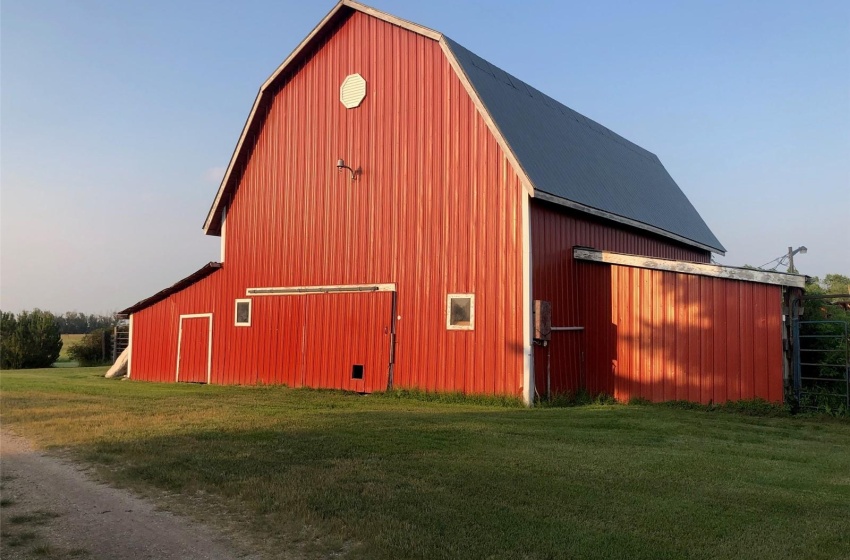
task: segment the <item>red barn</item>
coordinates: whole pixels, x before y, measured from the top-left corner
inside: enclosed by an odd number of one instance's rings
[[[131,322],[129,376],[141,380],[244,384],[271,383],[372,392],[394,387],[519,396],[531,404],[536,392],[588,389],[626,398],[713,400],[754,397],[782,398],[782,285],[802,285],[799,278],[708,265],[711,253],[725,250],[654,155],[490,64],[442,34],[347,0],[330,12],[261,87],[203,227],[207,235],[221,236],[221,263],[212,263],[167,289],[125,310]],[[549,341],[534,344],[533,300],[551,301],[551,327],[536,336]]]

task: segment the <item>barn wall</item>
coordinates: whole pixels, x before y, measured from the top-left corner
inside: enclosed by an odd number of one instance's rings
[[[215,275],[135,315],[133,377],[156,380],[173,379],[176,316],[182,313],[214,312],[212,381],[216,383],[280,382],[301,385],[296,362],[305,348],[305,313],[324,316],[323,343],[310,346],[322,356],[341,351],[352,322],[332,308],[305,312],[303,297],[254,297],[252,327],[233,327],[234,302],[250,287],[393,283],[397,286],[395,386],[437,390],[520,395],[522,380],[521,223],[521,185],[436,42],[355,11],[285,82],[262,117],[265,123],[257,135],[245,141],[254,148],[244,167],[235,170],[241,183],[227,207],[226,263]],[[445,318],[447,293],[475,293],[475,331],[447,331]],[[339,101],[339,87],[346,75],[359,72],[367,82],[367,95],[359,108],[346,110]],[[338,157],[363,172],[353,181],[334,167]],[[367,313],[381,313],[382,326],[392,329],[392,315],[381,304]]]
[[[539,201],[533,201],[531,209],[532,263],[532,284],[533,298],[552,302],[552,325],[561,327],[584,326],[581,310],[582,302],[604,302],[609,288],[580,281],[572,252],[574,246],[591,247],[595,249],[663,258],[709,263],[710,253],[652,234]],[[551,354],[551,389],[555,392],[574,391],[587,386],[587,375],[586,331],[563,331],[553,333],[549,350]],[[544,395],[546,388],[546,349],[535,347],[535,378],[537,391]]]
[[[623,402],[637,396],[654,401],[685,400],[704,403],[760,397],[773,402],[781,402],[783,397],[782,310],[782,290],[779,286],[629,267],[580,262],[577,266],[579,285],[593,294],[582,301],[581,310],[586,328],[586,384],[589,391],[611,394]]]

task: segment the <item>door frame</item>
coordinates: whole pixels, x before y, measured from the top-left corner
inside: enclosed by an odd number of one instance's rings
[[[179,316],[179,326],[177,346],[177,350],[175,382],[179,382],[179,375],[181,354],[181,350],[183,323],[184,318],[185,319],[208,318],[208,338],[207,375],[206,383],[210,385],[211,377],[212,343],[213,321],[213,313],[201,313],[199,314],[187,314]]]

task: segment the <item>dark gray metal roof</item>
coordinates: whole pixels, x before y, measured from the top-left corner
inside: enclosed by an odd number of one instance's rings
[[[565,200],[639,223],[724,253],[725,249],[655,155],[569,108],[488,62],[452,40],[444,37],[490,115],[530,180],[534,189]]]

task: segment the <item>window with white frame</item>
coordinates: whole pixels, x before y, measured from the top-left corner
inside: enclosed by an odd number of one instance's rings
[[[447,301],[447,330],[474,330],[474,294],[448,294]]]
[[[246,327],[251,325],[252,299],[235,299],[235,326],[241,326]]]

